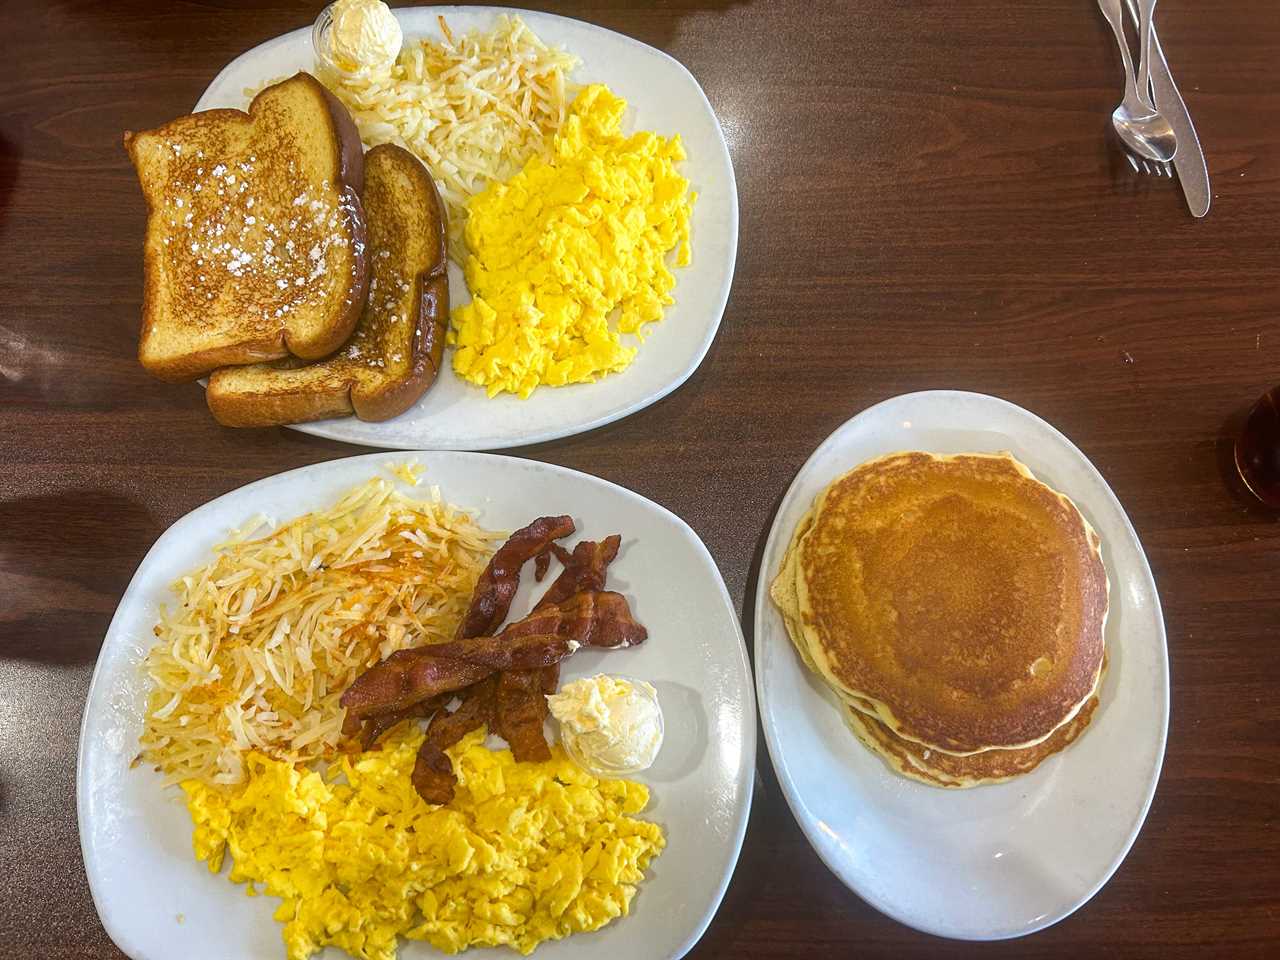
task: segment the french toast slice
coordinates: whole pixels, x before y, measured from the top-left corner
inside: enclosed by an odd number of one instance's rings
[[[373,147],[365,157],[364,204],[371,269],[366,306],[349,341],[333,357],[309,364],[293,359],[216,370],[211,377],[205,397],[217,421],[229,426],[262,427],[354,414],[367,421],[394,417],[410,407],[433,382],[441,366],[449,309],[446,243],[446,212],[430,175],[417,158],[402,148],[391,144]]]
[[[145,244],[143,314],[138,355],[145,369],[164,381],[192,380],[224,365],[251,363],[293,355],[313,359],[332,353],[348,338],[363,308],[368,271],[362,203],[363,149],[354,124],[343,105],[311,75],[303,73],[261,90],[245,111],[221,109],[190,114],[151,130],[124,134],[124,143],[135,166],[148,208]]]

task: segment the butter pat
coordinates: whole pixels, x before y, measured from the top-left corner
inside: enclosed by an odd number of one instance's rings
[[[325,52],[334,65],[347,73],[368,72],[385,72],[393,65],[400,52],[403,40],[401,28],[395,16],[382,0],[336,0],[330,9],[331,26],[328,32]]]
[[[661,747],[663,739],[663,719],[655,688],[647,682],[600,674],[565,684],[557,693],[547,698],[550,712],[560,724],[561,740],[567,754],[590,772],[610,776],[632,773],[651,767]]]

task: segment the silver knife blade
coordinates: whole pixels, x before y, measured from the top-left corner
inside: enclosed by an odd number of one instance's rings
[[[1151,36],[1151,82],[1156,106],[1169,121],[1177,137],[1178,148],[1173,160],[1190,211],[1196,218],[1207,215],[1211,201],[1209,177],[1204,154],[1187,108],[1175,84],[1156,31],[1153,25]],[[1126,0],[1126,6],[1135,23],[1138,19],[1135,0]]]

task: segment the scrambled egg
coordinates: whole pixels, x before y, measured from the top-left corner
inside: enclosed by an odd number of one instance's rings
[[[647,866],[666,844],[658,825],[630,817],[647,806],[647,788],[624,780],[596,780],[567,759],[558,745],[547,763],[515,763],[509,750],[491,751],[484,746],[484,731],[474,731],[450,751],[459,783],[455,800],[447,806],[428,805],[415,793],[409,778],[423,733],[410,730],[391,736],[382,748],[334,764],[326,776],[251,753],[246,784],[229,793],[193,780],[182,784],[194,825],[194,854],[218,873],[226,851],[234,858],[230,880],[283,899],[274,917],[282,922],[288,960],[303,960],[330,944],[364,960],[395,960],[398,935],[425,941],[450,954],[477,945],[506,945],[526,955],[542,941],[600,928],[626,913]]]
[[[628,366],[637,348],[623,344],[619,334],[640,334],[644,325],[661,319],[676,281],[665,261],[673,249],[677,267],[690,263],[689,222],[694,196],[675,165],[686,158],[679,137],[667,139],[650,132],[621,135],[621,120],[627,104],[600,84],[580,91],[561,130],[553,137],[550,158],[534,157],[508,182],[492,184],[468,202],[466,279],[474,300],[452,312],[453,370],[467,381],[486,387],[489,397],[506,390],[525,398],[538,386],[588,382]]]

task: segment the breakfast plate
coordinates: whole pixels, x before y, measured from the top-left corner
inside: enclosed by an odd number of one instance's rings
[[[447,359],[437,381],[410,411],[385,422],[365,422],[352,418],[296,425],[293,429],[346,442],[392,448],[479,450],[505,448],[546,441],[597,428],[643,409],[679,387],[700,364],[717,332],[729,294],[735,264],[738,232],[738,203],[732,163],[719,122],[701,87],[682,64],[659,50],[605,28],[547,13],[490,7],[413,7],[395,9],[406,40],[440,37],[437,16],[445,15],[452,33],[491,28],[498,14],[518,14],[545,43],[562,46],[582,60],[572,77],[575,83],[605,82],[630,104],[625,129],[652,130],[665,136],[680,134],[689,158],[679,168],[697,194],[692,216],[692,264],[676,270],[675,303],[666,309],[664,320],[647,328],[644,345],[629,368],[590,384],[538,389],[525,401],[507,393],[487,399],[484,390],[459,379]],[[236,58],[215,78],[196,104],[195,110],[247,106],[246,90],[301,70],[315,69],[310,25],[264,43]],[[470,300],[460,268],[450,262],[450,293],[455,306]]]
[[[1015,405],[989,396],[957,391],[927,391],[889,399],[853,417],[828,438],[802,467],[779,508],[763,556],[754,617],[757,691],[766,743],[790,808],[820,858],[849,888],[885,914],[924,932],[954,938],[990,940],[1026,935],[1061,920],[1092,897],[1118,868],[1142,826],[1159,777],[1168,726],[1169,690],[1166,639],[1158,595],[1142,546],[1115,495],[1082,453],[1048,423]],[[865,461],[905,449],[944,454],[1010,452],[1048,485],[1070,497],[1101,537],[1110,580],[1111,607],[1105,627],[1109,661],[1093,723],[1077,743],[1017,780],[965,790],[944,790],[900,777],[849,734],[833,696],[802,664],[768,592],[797,524],[830,481]]]
[[[644,817],[661,825],[668,843],[635,896],[630,915],[594,932],[543,943],[540,957],[680,958],[697,942],[718,907],[739,854],[750,804],[755,750],[755,716],[749,666],[738,618],[715,563],[695,533],[671,512],[624,488],[565,468],[507,457],[453,452],[395,454],[396,462],[417,462],[426,470],[415,497],[437,484],[446,500],[472,511],[490,529],[514,531],[537,512],[572,514],[583,537],[623,532],[622,548],[608,575],[649,631],[648,642],[622,653],[587,648],[563,663],[565,681],[613,668],[654,684],[666,717],[666,740],[652,768],[633,777],[651,789]],[[255,514],[280,519],[320,508],[389,465],[386,453],[313,465],[255,482],[196,509],[167,530],[143,559],[115,614],[101,648],[83,717],[77,772],[78,814],[83,853],[95,905],[112,940],[134,960],[245,958],[276,960],[284,955],[272,896],[251,898],[192,858],[192,824],[176,790],[164,790],[161,776],[145,764],[133,764],[143,726],[147,682],[140,665],[152,642],[161,604],[173,605],[172,579],[204,562],[212,546]],[[518,617],[529,609],[532,577],[525,576],[512,611]],[[428,945],[408,940],[400,949],[405,959],[437,955]],[[507,950],[479,949],[478,957],[511,956]]]

